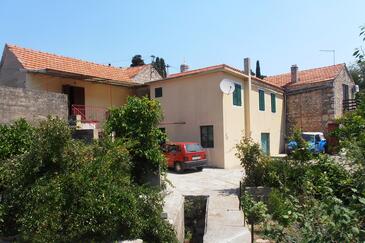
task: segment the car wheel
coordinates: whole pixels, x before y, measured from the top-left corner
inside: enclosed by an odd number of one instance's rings
[[[174,166],[174,168],[175,172],[180,173],[183,171],[182,165],[181,162],[176,162]]]
[[[198,167],[196,168],[198,171],[202,171],[203,169],[203,167]]]

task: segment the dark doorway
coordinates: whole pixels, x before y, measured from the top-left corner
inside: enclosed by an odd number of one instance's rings
[[[69,115],[72,115],[72,111],[73,105],[76,107],[81,115],[85,116],[85,106],[84,108],[85,102],[85,90],[83,87],[79,87],[68,85],[63,85],[62,88],[62,92],[68,96]]]

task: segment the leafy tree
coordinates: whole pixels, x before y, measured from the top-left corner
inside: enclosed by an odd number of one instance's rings
[[[162,113],[160,103],[156,100],[151,100],[146,97],[140,98],[130,96],[132,97],[128,97],[127,104],[122,107],[111,110],[106,125],[106,132],[109,133],[115,132],[117,139],[122,140],[130,152],[131,160],[132,179],[137,183],[142,184],[146,182],[144,178],[148,177],[151,173],[158,173],[161,167],[163,172],[166,168],[166,163],[165,158],[160,148],[161,141],[165,140],[166,136],[158,127],[158,125],[162,119]]]
[[[161,217],[163,201],[158,189],[136,185],[131,181],[131,153],[123,142],[119,140],[113,142],[108,138],[90,145],[72,139],[70,129],[67,124],[59,119],[50,119],[41,123],[35,128],[30,147],[25,153],[8,157],[0,165],[0,230],[1,236],[15,236],[21,242],[109,242],[136,238],[140,238],[147,242],[176,242],[176,238],[172,227]],[[5,144],[9,141],[0,140],[0,144]]]
[[[156,70],[161,76],[162,78],[166,78],[167,74],[167,70],[166,69],[167,67],[163,58],[156,57],[156,58],[152,64],[153,66]]]
[[[33,136],[34,130],[24,119],[20,119],[9,125],[0,124],[0,141],[7,141],[7,143],[0,143],[0,160],[8,159],[13,156],[22,154],[27,152],[32,142],[32,138]]]
[[[141,55],[137,54],[139,55],[132,56],[134,57],[132,58],[130,67],[134,67],[141,66],[145,65],[144,61]]]
[[[357,62],[349,66],[349,70],[350,74],[353,79],[355,83],[355,84],[359,85],[360,90],[364,89],[365,87],[365,62]]]

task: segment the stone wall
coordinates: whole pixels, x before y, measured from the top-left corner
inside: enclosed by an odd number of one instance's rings
[[[145,65],[145,66],[137,75],[133,77],[133,81],[137,82],[142,84],[147,82],[162,79],[162,78],[156,70],[156,69],[153,68],[152,65],[148,64],[149,65]]]
[[[25,118],[27,121],[34,122],[41,120],[46,119],[48,115],[57,116],[61,118],[66,120],[68,117],[68,109],[67,96],[63,94],[43,91],[29,90],[21,88],[15,88],[3,86],[0,86],[0,123],[8,123],[20,118]]]
[[[286,110],[287,116],[287,135],[295,128],[300,128],[304,132],[323,132],[327,134],[328,124],[333,122],[335,117],[334,104],[334,96],[333,81],[319,84],[303,87],[299,90],[292,90],[287,93],[287,106]]]
[[[349,89],[349,99],[354,99],[355,97],[354,88],[355,84],[351,77],[347,71],[346,69],[343,69],[339,75],[338,75],[334,81],[334,91],[335,97],[334,104],[335,114],[335,118],[341,117],[343,114],[343,98],[344,100],[343,93],[343,84],[344,84],[348,85]]]

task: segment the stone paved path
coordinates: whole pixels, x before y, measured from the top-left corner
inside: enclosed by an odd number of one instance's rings
[[[228,242],[232,243],[239,242],[239,243],[250,242],[250,233],[247,227],[244,226],[243,221],[243,216],[242,211],[239,210],[239,201],[237,195],[239,185],[239,181],[242,176],[242,170],[236,169],[220,169],[206,168],[201,172],[191,171],[181,174],[176,174],[172,172],[169,172],[167,177],[172,183],[174,187],[168,189],[182,195],[205,195],[209,196],[208,201],[208,210],[206,232],[204,238],[204,242],[209,243],[219,242],[220,243]]]

